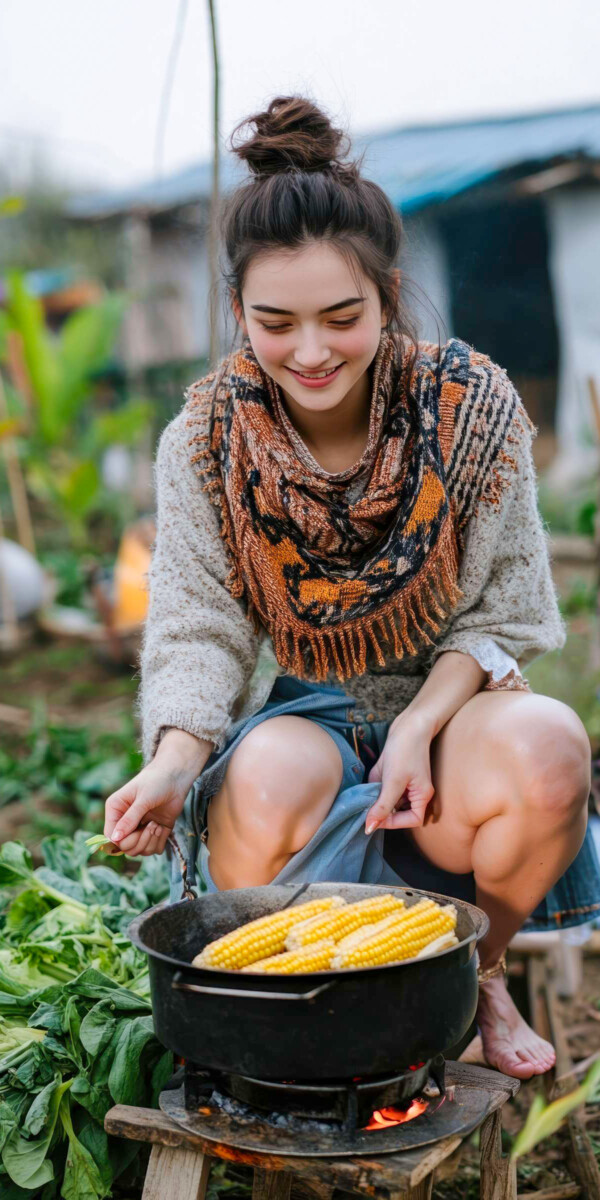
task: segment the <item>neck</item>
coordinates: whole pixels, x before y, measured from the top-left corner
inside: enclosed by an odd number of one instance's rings
[[[288,417],[317,461],[330,458],[333,450],[336,457],[343,461],[349,450],[355,454],[349,465],[360,457],[367,441],[369,428],[372,379],[372,368],[370,366],[335,408],[320,412],[308,410],[298,404],[285,390],[283,394],[285,407]],[[363,443],[357,455],[356,448],[358,443]]]

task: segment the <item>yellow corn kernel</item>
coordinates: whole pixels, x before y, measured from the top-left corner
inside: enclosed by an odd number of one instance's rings
[[[192,966],[234,970],[238,970],[249,964],[284,950],[286,936],[293,924],[344,904],[342,897],[335,896],[315,900],[270,914],[243,925],[208,944],[192,961]]]
[[[397,922],[398,913],[394,912],[386,917],[375,923],[360,927],[339,941],[336,948],[336,953],[345,953],[362,943],[366,938],[370,938],[391,927]]]
[[[340,942],[332,959],[332,968],[371,966],[396,962],[415,957],[430,943],[455,929],[457,917],[456,908],[452,905],[441,907],[431,900],[422,900],[393,919],[386,919],[384,927],[346,947]]]
[[[310,973],[325,970],[329,968],[332,956],[336,947],[332,938],[292,951],[274,955],[261,960],[243,968],[244,973],[253,972],[276,974],[285,974]]]
[[[331,937],[337,942],[353,931],[377,921],[391,913],[398,913],[406,907],[402,899],[391,894],[384,894],[341,907],[332,912],[322,913],[292,926],[286,938],[286,950],[294,950]]]

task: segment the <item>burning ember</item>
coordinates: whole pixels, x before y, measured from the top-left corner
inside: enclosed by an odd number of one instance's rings
[[[393,1107],[388,1107],[374,1111],[369,1122],[363,1129],[368,1130],[376,1130],[408,1122],[421,1115],[428,1108],[428,1101],[415,1098],[406,1110]]]

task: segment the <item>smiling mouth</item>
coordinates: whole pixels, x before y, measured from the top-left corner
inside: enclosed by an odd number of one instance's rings
[[[336,366],[325,371],[321,371],[317,373],[309,373],[296,370],[292,368],[288,368],[295,374],[308,379],[315,379],[324,378],[336,372],[344,363],[341,363],[336,365]]]

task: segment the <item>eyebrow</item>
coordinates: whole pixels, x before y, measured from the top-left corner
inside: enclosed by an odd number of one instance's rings
[[[366,297],[352,297],[336,303],[319,311],[318,315],[320,315],[338,310],[354,304],[365,302]],[[252,305],[251,308],[258,311],[279,315],[296,315],[289,310],[281,309],[266,305]]]

